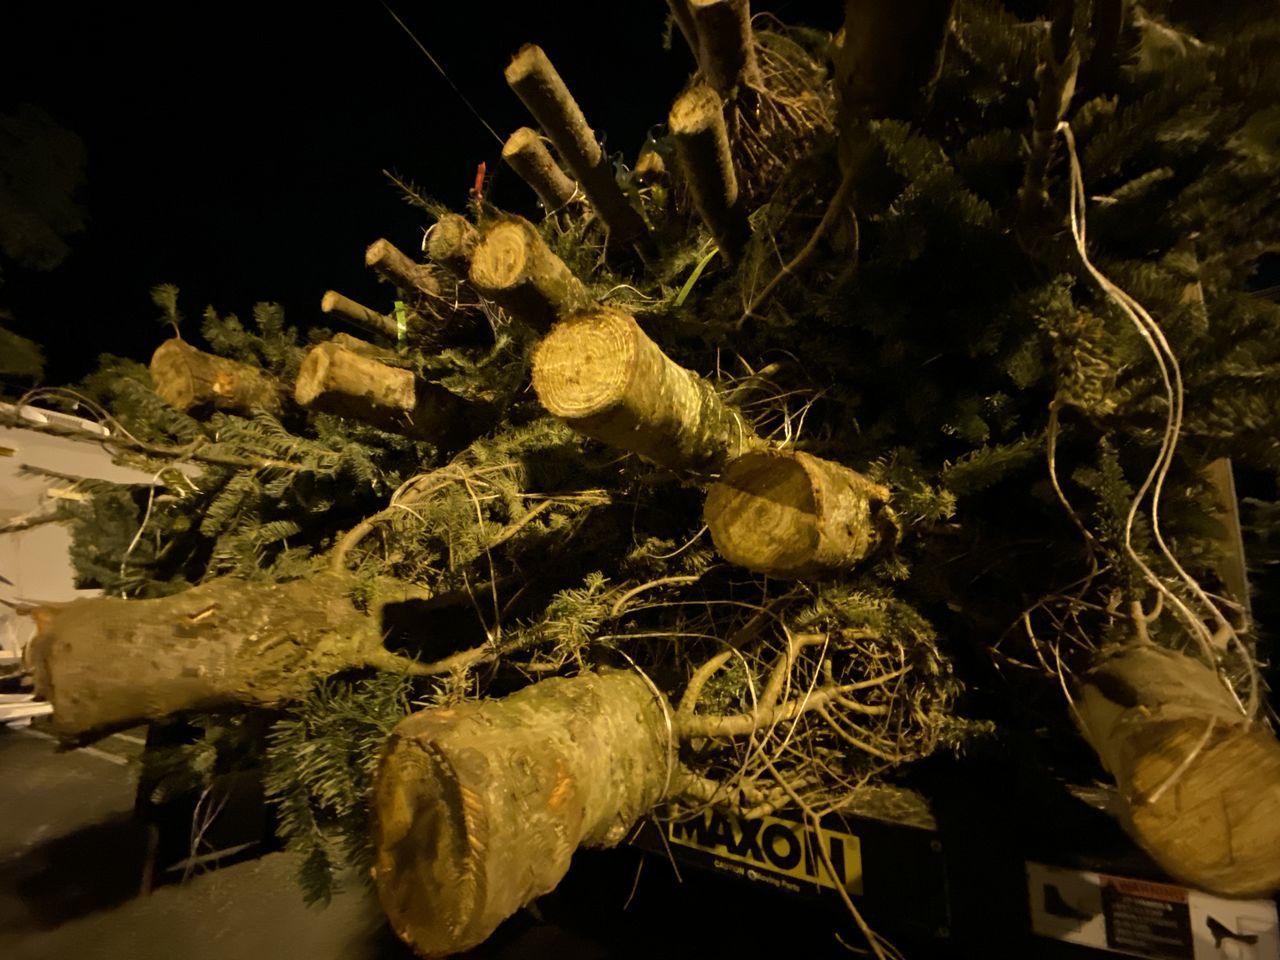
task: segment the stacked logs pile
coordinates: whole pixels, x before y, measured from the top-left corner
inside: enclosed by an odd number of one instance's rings
[[[505,215],[442,216],[427,236],[425,265],[381,239],[369,247],[365,261],[398,289],[404,305],[389,317],[330,290],[321,308],[356,325],[380,345],[341,334],[309,350],[291,386],[173,339],[156,350],[151,369],[158,394],[183,411],[273,412],[290,407],[348,418],[455,451],[483,432],[496,415],[407,370],[400,348],[435,351],[466,332],[447,291],[464,289],[536,338],[530,369],[533,390],[545,411],[591,439],[642,458],[705,488],[704,518],[717,551],[728,563],[784,581],[840,574],[895,546],[900,532],[888,489],[846,465],[769,443],[711,381],[675,362],[628,311],[598,299],[528,220]],[[698,691],[728,655],[698,669],[678,705],[635,672],[606,672],[542,681],[507,699],[415,713],[398,726],[385,750],[374,796],[376,885],[398,935],[426,955],[447,955],[481,943],[510,913],[556,886],[576,846],[619,843],[636,819],[665,799],[698,790],[678,759],[680,743],[741,736],[848,701],[849,686],[822,685],[801,701],[780,695],[796,651],[787,652],[750,713],[717,717],[697,713]],[[1174,875],[1212,889],[1243,894],[1280,885],[1279,747],[1269,732],[1243,721],[1212,672],[1173,652],[1133,648],[1101,661],[1085,679],[1078,705],[1085,736],[1131,799],[1123,817],[1132,834]],[[252,645],[238,624],[184,624],[157,600],[101,620],[74,606],[52,616],[36,645],[37,674],[65,734],[77,736],[182,710],[246,703],[275,704],[297,693],[297,683],[356,663],[403,667],[381,648],[363,616],[340,604],[321,619],[350,627],[299,639],[298,609],[327,610],[315,597],[258,597],[241,590],[241,601],[277,614],[257,615]],[[696,55],[699,72],[669,110],[678,174],[699,217],[727,263],[739,260],[750,235],[736,141],[749,103],[764,91],[746,0],[669,0],[675,24]],[[549,217],[584,202],[607,231],[610,251],[652,265],[660,253],[648,223],[623,192],[595,133],[543,49],[527,45],[510,62],[505,78],[539,126],[514,131],[502,156],[536,194]],[[898,107],[882,90],[906,83],[888,64],[922,64],[907,86],[919,90],[936,64],[949,4],[930,4],[918,23],[895,33],[861,29],[888,5],[851,3],[844,44],[836,52],[842,155],[848,179],[857,175],[866,123]],[[200,682],[152,677],[157,694],[139,697],[133,674],[127,690],[109,687],[116,672],[93,670],[82,635],[102,631],[178,650]],[[869,49],[857,37],[893,37],[898,50]],[[1248,764],[1238,795],[1217,787]],[[135,628],[151,622],[168,625],[157,638]],[[290,676],[294,685],[263,679],[265,669]],[[294,652],[265,662],[262,650]]]

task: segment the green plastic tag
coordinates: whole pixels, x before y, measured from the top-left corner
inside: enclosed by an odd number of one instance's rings
[[[407,316],[406,305],[401,301],[394,301],[394,310],[397,328],[397,339],[399,344],[403,344],[406,340],[407,328]]]

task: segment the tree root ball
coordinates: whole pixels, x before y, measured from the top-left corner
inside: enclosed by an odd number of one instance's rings
[[[601,847],[621,843],[636,820],[663,798],[673,757],[665,706],[636,672],[612,671],[543,681],[502,700],[474,702],[424,711],[406,718],[394,730],[381,759],[373,796],[375,865],[373,874],[380,900],[397,934],[424,957],[447,956],[480,944],[514,911],[554,888],[566,872],[578,845]]]
[[[848,569],[884,544],[895,542],[899,530],[889,503],[889,490],[846,467],[799,451],[755,450],[733,460],[709,490],[703,515],[716,547],[725,559],[755,572],[791,579]]]
[[[1084,734],[1116,781],[1121,795],[1120,820],[1129,833],[1173,878],[1222,896],[1264,895],[1280,887],[1280,743],[1263,722],[1249,723],[1214,670],[1194,658],[1150,644],[1134,644],[1100,661],[1084,678],[1074,705]]]

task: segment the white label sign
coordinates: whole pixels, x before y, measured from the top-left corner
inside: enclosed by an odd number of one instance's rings
[[[1280,960],[1280,922],[1274,900],[1230,900],[1184,887],[1028,862],[1026,866],[1033,932],[1041,936],[1151,960]]]

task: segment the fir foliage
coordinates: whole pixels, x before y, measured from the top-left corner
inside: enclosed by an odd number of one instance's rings
[[[965,678],[991,689],[980,661],[1030,663],[1032,682],[1056,691],[1058,678],[1035,637],[1047,637],[1069,672],[1136,629],[1126,611],[1152,608],[1153,592],[1123,546],[1130,505],[1163,440],[1164,385],[1143,340],[1083,268],[1068,232],[1069,165],[1060,138],[1045,157],[1049,207],[1030,216],[1021,191],[1030,163],[1048,22],[1020,20],[995,0],[959,0],[933,102],[916,114],[871,123],[871,157],[852,208],[797,271],[748,311],[784,265],[809,245],[840,182],[830,86],[813,31],[760,31],[760,52],[768,67],[753,148],[737,148],[754,234],[739,264],[724,263],[678,181],[618,170],[663,251],[649,271],[606,249],[602,225],[579,203],[544,220],[542,235],[597,299],[632,312],[672,359],[709,377],[769,441],[835,460],[888,485],[904,529],[901,545],[853,572],[786,585],[730,568],[716,558],[703,528],[697,484],[585,439],[544,415],[527,389],[532,334],[452,280],[432,311],[454,310],[480,335],[449,346],[399,345],[398,363],[501,411],[500,423],[454,456],[327,415],[188,418],[159,402],[141,365],[110,357],[84,389],[138,439],[190,451],[185,457],[129,456],[157,471],[153,490],[100,487],[78,511],[76,563],[82,577],[129,596],[157,595],[212,576],[297,578],[325,563],[352,570],[368,596],[388,576],[437,603],[399,640],[412,655],[434,660],[468,647],[464,619],[484,656],[439,682],[367,675],[330,680],[275,724],[269,739],[270,791],[281,812],[281,836],[302,855],[309,897],[326,898],[342,852],[360,862],[369,774],[382,736],[411,705],[512,689],[535,678],[607,665],[639,667],[675,703],[702,666],[721,656],[698,697],[699,714],[750,714],[778,668],[784,700],[822,684],[865,684],[866,698],[839,722],[780,721],[753,743],[710,740],[687,745],[680,759],[740,808],[786,806],[779,775],[824,809],[845,804],[866,781],[902,776],[909,763],[992,733],[991,720],[1066,735],[1067,713],[1027,718],[1012,699],[965,695]],[[1280,33],[1249,4],[1203,19],[1163,2],[1133,12],[1114,55],[1077,30],[1084,68],[1066,114],[1077,141],[1088,198],[1089,257],[1160,320],[1187,377],[1185,430],[1161,511],[1163,525],[1193,575],[1218,592],[1219,527],[1201,473],[1218,456],[1270,475],[1280,475],[1280,306],[1257,288],[1260,265],[1280,251]],[[207,310],[201,334],[214,351],[290,380],[303,348],[276,305],[258,305],[251,324]],[[1132,544],[1170,589],[1186,594],[1140,518]],[[176,290],[157,289],[165,323],[180,326]],[[1151,633],[1173,647],[1186,641],[1169,615]],[[481,225],[502,214],[478,196],[471,211]],[[441,208],[399,179],[411,201],[435,217]],[[1274,502],[1254,503],[1253,522],[1274,518]],[[448,622],[438,612],[453,598],[466,614]]]

